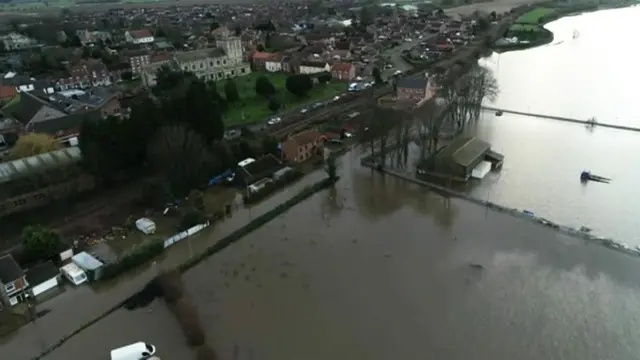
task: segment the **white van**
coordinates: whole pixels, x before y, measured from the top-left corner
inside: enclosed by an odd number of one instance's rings
[[[87,277],[84,271],[74,263],[70,263],[63,266],[61,269],[63,276],[76,286],[81,284],[87,282]]]
[[[112,350],[111,353],[111,360],[142,360],[149,359],[155,354],[156,350],[156,346],[143,342],[138,342],[133,344],[132,344]]]

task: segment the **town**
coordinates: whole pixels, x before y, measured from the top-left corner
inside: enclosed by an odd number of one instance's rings
[[[476,42],[504,15],[474,11],[462,15],[427,3],[370,5],[347,0],[328,3],[269,2],[252,4],[134,7],[71,11],[8,18],[0,37],[2,65],[0,80],[0,220],[3,231],[0,269],[2,321],[1,336],[42,315],[33,309],[55,297],[61,287],[97,286],[152,259],[173,244],[206,228],[212,223],[233,217],[238,208],[253,206],[312,171],[324,166],[330,179],[336,181],[335,158],[354,145],[380,140],[367,137],[376,127],[369,118],[373,108],[416,108],[429,101],[442,87],[444,77],[425,69]],[[481,142],[474,164],[489,156],[498,168],[503,158]],[[472,167],[468,165],[450,178],[470,178]],[[479,140],[465,138],[456,147]],[[478,105],[487,94],[478,94]]]

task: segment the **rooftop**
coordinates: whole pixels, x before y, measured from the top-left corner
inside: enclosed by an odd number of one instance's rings
[[[490,149],[490,144],[474,137],[458,137],[436,156],[440,158],[447,158],[456,163],[463,166],[467,166],[474,162],[478,157],[482,155]]]
[[[6,284],[11,282],[22,277],[24,273],[20,267],[11,255],[5,255],[0,258],[0,282]]]
[[[0,164],[0,184],[19,179],[34,173],[41,173],[51,169],[60,167],[64,165],[78,163],[81,159],[81,150],[77,147],[70,147],[63,149],[15,160],[10,162]]]

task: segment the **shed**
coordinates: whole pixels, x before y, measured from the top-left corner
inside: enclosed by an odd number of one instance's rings
[[[77,254],[72,257],[72,262],[86,272],[88,277],[90,281],[95,281],[100,279],[102,275],[104,267],[104,264],[90,254],[86,252],[82,252]]]
[[[435,155],[435,168],[436,172],[446,174],[453,177],[467,179],[470,177],[473,170],[485,157],[491,148],[490,144],[474,137],[457,137],[448,145]]]
[[[60,275],[60,270],[50,261],[49,261],[30,269],[26,273],[26,279],[30,286],[29,291],[30,294],[35,297],[45,292],[55,288],[59,285]]]

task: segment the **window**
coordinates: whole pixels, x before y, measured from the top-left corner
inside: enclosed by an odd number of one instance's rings
[[[16,290],[15,286],[13,282],[6,284],[5,287],[7,293],[9,293]]]
[[[14,206],[17,207],[21,206],[26,204],[26,199],[19,199],[14,201]]]
[[[184,70],[188,70],[188,66],[186,64],[184,67]]]
[[[204,68],[204,63],[200,63],[200,67],[201,69]]]
[[[209,67],[213,67],[214,65],[213,61],[210,61],[209,65],[211,66]]]
[[[220,65],[220,60],[216,60],[216,65],[220,66],[218,65]]]
[[[231,73],[231,75],[235,75],[236,72],[234,71],[236,70],[232,70]]]
[[[196,65],[194,64],[191,65],[192,70],[195,70],[196,69]]]
[[[227,60],[223,60],[223,65],[226,65],[227,64]]]
[[[247,69],[243,68],[241,69],[241,73],[243,73],[244,74],[246,70]]]
[[[218,78],[221,79],[219,78],[223,78],[224,74],[221,72],[218,73]]]
[[[33,196],[35,200],[41,200],[45,198],[45,195],[43,194],[37,194]]]

